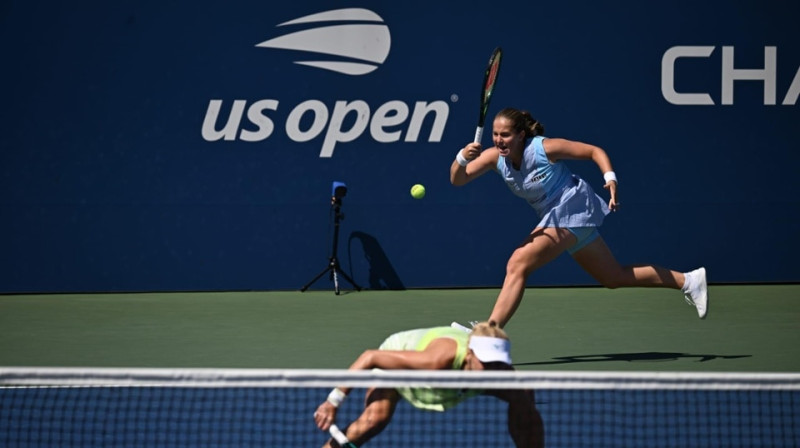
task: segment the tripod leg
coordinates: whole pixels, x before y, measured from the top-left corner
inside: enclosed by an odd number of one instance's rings
[[[303,292],[308,289],[308,288],[325,274],[333,269],[333,265],[330,265],[327,267],[315,277],[308,283],[306,285],[302,287],[300,291]]]
[[[357,291],[360,291],[362,288],[351,279],[344,271],[339,271],[340,275],[343,277],[355,287]],[[335,270],[338,269],[337,267]]]
[[[334,257],[331,261],[331,265],[333,270],[334,276],[335,278],[337,273],[341,275],[345,279],[353,285],[357,289],[355,290],[359,291],[363,288],[356,284],[354,280],[341,269],[338,259]],[[336,294],[338,294],[338,280],[336,283]]]
[[[337,271],[337,270],[335,266],[333,266],[332,269],[332,276],[334,284],[334,291],[335,295],[339,295],[340,293]]]
[[[343,216],[340,212],[341,201],[340,197],[334,197],[332,204],[334,208],[334,233],[333,240],[332,255],[329,260],[329,266],[301,289],[301,291],[305,291],[309,286],[315,282],[326,273],[330,271],[332,279],[334,283],[334,290],[336,295],[340,294],[338,274],[340,274],[356,288],[359,292],[362,288],[355,283],[348,275],[341,271],[338,261],[336,257],[338,245],[339,229],[339,223]]]

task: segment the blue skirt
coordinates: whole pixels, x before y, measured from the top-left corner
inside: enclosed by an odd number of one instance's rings
[[[605,217],[610,211],[605,200],[596,194],[589,184],[574,174],[571,183],[551,198],[541,210],[537,209],[540,219],[536,227],[553,227],[560,228],[583,227],[601,227]]]

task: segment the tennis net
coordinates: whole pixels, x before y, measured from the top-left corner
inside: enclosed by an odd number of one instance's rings
[[[536,407],[543,418],[546,447],[800,447],[800,374],[779,374],[520,371],[515,372],[288,370],[228,369],[0,368],[0,447],[299,447],[322,446],[330,437],[315,426],[312,415],[334,386],[356,387],[338,411],[337,422],[343,429],[363,411],[365,388],[426,387],[463,390],[524,389],[535,391]],[[477,395],[444,412],[422,411],[401,400],[387,429],[365,445],[372,447],[443,447],[514,446],[507,430],[507,404],[495,398]]]

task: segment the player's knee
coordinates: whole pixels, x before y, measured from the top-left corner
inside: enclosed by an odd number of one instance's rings
[[[515,253],[507,262],[506,272],[507,276],[514,276],[527,277],[532,271],[531,267],[533,264],[531,261]]]
[[[624,286],[628,283],[625,278],[624,273],[620,272],[621,273],[607,275],[599,279],[601,284],[601,285],[609,289],[616,289]]]

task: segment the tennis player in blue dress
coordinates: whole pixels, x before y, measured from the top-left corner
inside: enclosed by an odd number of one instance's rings
[[[559,138],[544,137],[544,127],[526,111],[507,107],[497,114],[493,123],[493,147],[484,150],[478,142],[470,143],[458,151],[450,170],[451,184],[461,186],[490,171],[498,172],[512,192],[529,203],[538,214],[540,221],[508,260],[504,282],[489,319],[501,327],[505,326],[520,304],[524,291],[527,277],[565,251],[587,272],[602,285],[609,288],[628,287],[662,287],[682,290],[686,302],[695,307],[700,318],[704,318],[709,310],[705,267],[684,273],[653,265],[620,265],[597,230],[608,213],[618,209],[617,180],[607,153],[598,146]],[[582,178],[573,174],[563,162],[570,159],[591,160],[597,164],[605,180],[604,188],[609,191],[610,199],[607,204]]]

